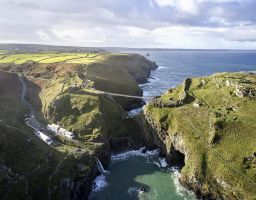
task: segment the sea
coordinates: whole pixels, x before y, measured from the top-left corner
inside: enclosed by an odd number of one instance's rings
[[[104,173],[95,179],[92,193],[89,198],[92,200],[195,200],[194,194],[181,186],[179,182],[180,172],[173,166],[168,166],[164,158],[159,158],[157,150],[144,152],[140,149],[122,153],[116,155],[112,155],[112,160],[108,169],[105,169]],[[148,82],[140,85],[143,91],[143,96],[157,96],[163,94],[170,88],[174,87],[182,82],[187,77],[199,77],[209,75],[220,72],[236,72],[245,71],[256,72],[256,51],[206,50],[183,50],[161,51],[144,51],[134,50],[132,51],[124,51],[128,53],[137,53],[146,57],[150,60],[156,62],[159,67],[152,72]],[[134,114],[138,113],[140,109],[131,112]]]

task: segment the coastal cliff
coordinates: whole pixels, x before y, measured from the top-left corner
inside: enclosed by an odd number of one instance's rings
[[[193,79],[187,78],[184,83],[174,88],[168,90],[165,94],[158,98],[151,101],[144,109],[144,126],[149,127],[147,138],[150,143],[160,148],[170,164],[181,166],[181,175],[180,182],[186,187],[194,191],[198,198],[213,199],[255,199],[256,192],[255,187],[256,181],[255,176],[256,172],[255,141],[255,130],[254,126],[255,122],[256,100],[256,75],[251,73],[220,73],[208,77],[194,78]]]
[[[12,54],[8,53],[0,58],[0,145],[0,199],[22,199],[26,198],[39,199],[87,199],[92,187],[92,183],[96,176],[100,174],[97,164],[98,160],[106,167],[110,163],[111,148],[115,148],[116,144],[121,144],[119,135],[113,130],[128,117],[126,110],[142,105],[142,102],[132,98],[113,97],[102,92],[117,93],[128,95],[141,96],[142,92],[138,84],[146,81],[151,71],[156,68],[156,64],[137,54],[113,54],[104,52],[95,54],[91,53],[80,54],[70,53],[64,53]],[[52,138],[53,144],[49,145],[34,134],[34,130],[27,126],[25,119],[31,117],[26,103],[21,102],[22,93],[33,111],[34,115],[40,126],[40,131]],[[57,124],[73,133],[76,136],[72,139],[57,135],[46,129],[46,125],[52,123]],[[23,87],[19,79],[24,81]],[[127,142],[128,135],[123,141]]]
[[[111,152],[118,152],[145,146],[150,149],[160,148],[161,156],[165,156],[170,166],[178,166],[181,170],[180,182],[187,188],[194,191],[198,198],[211,199],[254,199],[255,192],[256,156],[255,141],[256,79],[255,73],[223,73],[201,78],[186,78],[182,84],[170,89],[163,95],[152,100],[144,107],[144,111],[136,117],[130,117],[126,111],[142,105],[141,100],[110,95],[106,93],[141,96],[142,92],[138,85],[146,81],[151,71],[157,68],[156,64],[139,55],[133,54],[113,54],[104,52],[95,54],[7,54],[0,58],[0,162],[0,199],[22,199],[26,198],[47,199],[87,199],[92,187],[93,181],[100,172],[96,162],[101,162],[105,168],[110,162]],[[24,97],[34,110],[35,117],[41,126],[40,130],[49,135],[53,140],[53,145],[49,145],[37,137],[32,129],[26,125],[25,119],[29,117],[27,106],[20,100],[26,86]],[[69,139],[46,130],[46,125],[51,123],[58,124],[74,134],[75,138]],[[20,79],[24,81],[23,88]]]

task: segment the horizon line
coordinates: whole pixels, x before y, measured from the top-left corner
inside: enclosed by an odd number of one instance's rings
[[[116,46],[86,46],[68,45],[49,44],[41,43],[10,43],[0,42],[0,45],[36,45],[41,46],[60,47],[79,48],[98,48],[105,49],[103,48],[110,49],[110,48],[117,49],[125,49],[143,50],[156,50],[169,51],[167,50],[174,51],[180,51],[184,50],[199,51],[256,51],[256,49],[240,49],[216,48],[191,48],[167,47],[134,47]]]

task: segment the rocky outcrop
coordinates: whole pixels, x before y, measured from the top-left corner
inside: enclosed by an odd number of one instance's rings
[[[255,98],[256,96],[256,89],[247,87],[245,87],[237,85],[235,91],[236,96],[241,97],[246,97]]]
[[[252,115],[255,111],[255,80],[256,76],[254,74],[232,73],[224,73],[202,78],[196,78],[192,81],[188,79],[184,81],[183,85],[176,88],[171,89],[161,97],[156,99],[148,104],[144,109],[145,121],[146,127],[151,127],[152,131],[146,137],[150,144],[159,147],[169,163],[173,165],[178,165],[182,168],[181,173],[180,182],[187,188],[194,191],[196,195],[199,199],[225,199],[229,200],[238,199],[254,199],[255,189],[252,185],[255,178],[252,174],[255,172],[256,160],[255,146],[251,139],[255,135],[252,128],[249,124],[255,124],[255,119]],[[179,99],[183,101],[186,106],[180,107]],[[169,105],[169,103],[175,99],[176,103]],[[246,151],[240,148],[243,146],[246,147]],[[235,172],[232,168],[236,168]],[[236,184],[240,181],[240,185]]]
[[[156,99],[152,100],[152,103],[154,107],[165,108],[171,108],[183,106],[188,100],[190,96],[189,93],[189,89],[191,85],[192,81],[192,79],[190,78],[186,78],[183,83],[182,85],[182,89],[180,97],[178,100],[170,99],[169,98],[169,102],[162,101],[161,99]],[[170,89],[168,92],[172,92]]]
[[[115,152],[119,152],[126,151],[132,149],[135,145],[133,140],[129,137],[111,137],[109,140],[110,146],[112,151]]]

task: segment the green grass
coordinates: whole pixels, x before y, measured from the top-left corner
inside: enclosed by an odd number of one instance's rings
[[[4,54],[8,51],[4,50],[0,50],[0,55],[3,54]]]
[[[140,90],[137,83],[143,81],[153,67],[152,63],[141,56],[137,55],[103,53],[105,54],[99,54],[59,53],[49,52],[48,53],[26,54],[9,54],[5,57],[0,56],[0,101],[0,120],[8,121],[11,125],[19,128],[23,131],[24,135],[19,132],[11,130],[0,130],[0,161],[17,172],[28,174],[29,184],[31,192],[26,198],[24,193],[26,182],[19,182],[13,189],[7,198],[13,199],[40,198],[36,186],[41,188],[43,198],[48,195],[47,187],[56,188],[52,192],[54,199],[62,199],[61,196],[62,191],[56,186],[60,185],[60,179],[70,177],[71,179],[78,175],[84,175],[87,179],[91,168],[95,163],[95,159],[87,155],[87,153],[94,156],[106,156],[106,148],[96,151],[96,144],[105,143],[109,137],[121,136],[117,132],[122,129],[121,133],[130,136],[130,127],[134,122],[126,122],[116,127],[125,112],[122,107],[126,106],[130,99],[118,98],[114,99],[110,97],[89,93],[88,91],[99,90],[124,94],[136,95],[140,95]],[[35,109],[37,119],[44,123],[56,123],[69,130],[75,133],[77,142],[68,141],[66,138],[58,137],[56,139],[59,143],[58,147],[49,147],[42,141],[33,135],[33,131],[24,124],[24,114],[28,112],[26,107],[20,101],[21,85],[16,74],[21,74],[27,78],[26,83],[28,88],[26,97],[31,103]],[[49,175],[53,173],[58,165],[68,153],[72,154],[62,164],[59,172],[49,184]],[[77,170],[77,166],[81,161],[87,169],[84,173]],[[80,87],[86,80],[90,80],[89,85],[95,88],[84,88]],[[42,168],[38,169],[34,174],[30,171],[36,168],[42,163]],[[78,147],[83,149],[83,153],[79,154],[75,152]],[[0,198],[7,190],[0,190]],[[48,163],[45,162],[52,152]],[[32,137],[32,143],[27,141]],[[137,134],[133,131],[134,139]],[[99,151],[104,151],[103,155]],[[7,163],[7,158],[11,158]],[[0,178],[0,188],[2,183]],[[7,71],[12,73],[2,72]]]
[[[228,79],[239,84],[243,78],[256,83],[256,75],[247,75],[239,73],[222,73],[203,78],[199,78],[194,79],[190,89],[196,97],[196,99],[201,99],[211,106],[210,108],[205,104],[199,108],[192,106],[193,102],[177,108],[156,108],[149,104],[146,109],[146,114],[161,127],[165,124],[161,120],[164,116],[168,115],[167,123],[168,127],[169,139],[166,139],[167,149],[169,149],[171,142],[169,141],[173,133],[177,133],[183,138],[185,147],[190,156],[187,161],[186,165],[182,170],[182,175],[184,180],[189,179],[187,177],[195,176],[204,183],[204,187],[208,188],[212,187],[216,192],[231,195],[230,191],[236,194],[240,193],[244,199],[253,199],[256,192],[254,185],[237,173],[217,156],[215,150],[232,166],[256,182],[256,166],[251,164],[249,169],[246,169],[243,162],[244,158],[252,155],[256,151],[255,144],[256,140],[255,133],[255,123],[256,103],[255,99],[246,97],[242,98],[234,96],[235,87],[227,87],[224,82]],[[178,87],[160,98],[164,101],[168,101],[169,98],[177,99],[181,86]],[[214,180],[222,180],[231,185],[231,190],[227,190],[220,187]],[[220,129],[214,130],[213,123],[221,124]],[[201,79],[204,79],[208,84],[200,86]],[[216,141],[212,144],[212,136],[218,136]],[[189,121],[198,130],[197,132],[189,125]],[[256,88],[254,84],[247,84],[247,87],[251,87]],[[229,110],[229,107],[233,107],[234,110]],[[214,113],[219,113],[218,116]]]
[[[1,59],[0,60],[0,68],[17,72],[22,72],[24,75],[37,78],[52,79],[66,79],[66,76],[77,74],[82,81],[89,79],[94,87],[99,90],[123,94],[137,95],[142,95],[137,83],[140,82],[146,81],[153,64],[141,56],[117,53],[103,53],[99,54],[93,53],[88,54],[70,53],[36,53],[34,54],[11,54]],[[130,102],[135,100],[119,97],[114,97],[123,107],[127,108]],[[65,87],[64,90],[70,87],[70,84],[55,83],[59,85],[52,88]],[[29,61],[38,62],[38,64],[29,63]],[[75,81],[69,78],[71,83],[75,83]],[[52,91],[53,97],[57,91]],[[17,65],[12,65],[13,62]],[[80,84],[79,80],[77,84]]]
[[[4,57],[5,58],[0,58],[0,63],[9,63],[22,64],[31,61],[42,63],[49,63],[64,62],[67,60],[69,60],[77,58],[86,57],[88,54],[67,53],[37,53],[31,54],[27,53],[29,54],[10,54]],[[90,55],[93,56],[94,56],[94,54]]]
[[[0,172],[0,199],[6,194],[7,190],[11,192],[6,196],[6,199],[23,199],[27,198],[34,199],[44,199],[48,198],[48,188],[52,188],[52,196],[56,197],[56,199],[62,199],[63,192],[58,186],[62,178],[68,177],[73,178],[79,173],[82,176],[89,176],[90,168],[92,168],[94,160],[86,154],[80,153],[79,158],[71,155],[68,159],[64,160],[68,153],[72,154],[77,146],[63,143],[55,148],[48,145],[35,136],[34,131],[25,124],[24,119],[24,115],[28,112],[26,108],[20,100],[21,90],[21,84],[18,78],[18,76],[12,73],[0,72],[0,139],[0,165],[4,165],[11,169],[12,172],[20,176],[23,175],[26,179],[21,179],[15,183],[6,186],[6,180]],[[59,171],[51,182],[48,181],[50,175],[54,173],[59,163],[63,162],[60,167]],[[93,153],[92,145],[81,141],[81,148],[87,149]],[[75,168],[81,161],[88,170],[80,172]],[[35,88],[27,83],[28,91]],[[29,193],[25,195],[26,185],[28,185]],[[36,189],[40,187],[43,193],[39,193]],[[29,98],[34,99],[32,94],[29,94]],[[14,180],[16,177],[10,177]]]
[[[53,63],[65,62],[72,63],[87,63],[100,58],[100,54],[90,53],[55,53],[51,52],[47,53],[28,53],[14,54],[14,53],[6,55],[4,51],[2,53],[0,50],[0,63],[4,64],[11,63],[19,64],[23,64],[27,62],[32,61],[40,63],[48,63],[46,64]]]

